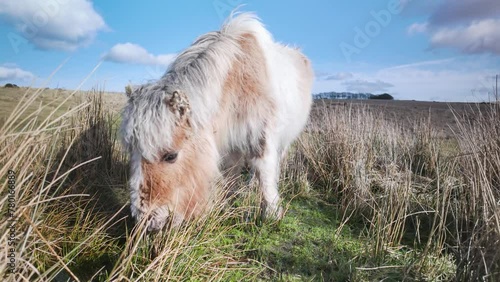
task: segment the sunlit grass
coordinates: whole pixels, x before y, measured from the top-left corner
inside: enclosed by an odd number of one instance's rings
[[[365,106],[357,105],[329,109],[316,105],[321,117],[313,119],[283,162],[280,185],[286,214],[280,222],[260,220],[259,197],[253,182],[241,181],[241,193],[230,200],[224,200],[225,180],[220,180],[213,206],[203,217],[174,229],[168,229],[155,234],[146,234],[142,224],[135,224],[129,217],[127,182],[128,173],[127,158],[121,147],[117,133],[119,119],[117,106],[123,102],[111,103],[101,91],[79,92],[63,98],[70,104],[60,105],[55,94],[34,89],[23,92],[17,104],[6,106],[11,114],[3,119],[0,134],[0,202],[3,220],[0,224],[0,252],[9,253],[9,224],[5,213],[8,207],[8,170],[16,171],[16,264],[18,273],[9,276],[5,255],[0,258],[0,274],[11,281],[89,281],[203,281],[208,280],[231,281],[277,280],[286,281],[369,281],[386,279],[435,281],[493,279],[499,275],[500,209],[500,141],[499,106],[475,114],[474,119],[457,116],[458,130],[454,139],[444,139],[438,136],[429,120],[415,121],[413,128],[408,128]]]

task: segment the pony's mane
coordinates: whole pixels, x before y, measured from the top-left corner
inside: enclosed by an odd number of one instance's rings
[[[221,92],[221,88],[225,80],[227,74],[233,63],[241,53],[239,41],[244,34],[253,34],[264,40],[271,37],[260,21],[257,16],[252,13],[233,13],[223,25],[220,31],[210,32],[203,35],[196,39],[192,45],[181,53],[171,65],[159,83],[176,87],[184,90],[193,108],[194,122],[204,124],[210,116],[212,112],[218,110],[218,103]]]
[[[146,158],[152,160],[158,149],[168,145],[172,139],[171,133],[174,128],[173,116],[169,113],[163,102],[176,90],[184,92],[188,98],[191,108],[191,122],[194,131],[207,124],[212,116],[218,109],[223,84],[230,69],[241,53],[239,42],[244,34],[252,34],[261,41],[272,42],[272,37],[262,24],[256,15],[252,13],[233,13],[223,25],[219,31],[210,32],[201,36],[189,47],[179,54],[163,76],[157,81],[148,83],[141,86],[132,93],[127,107],[124,112],[123,134],[125,143],[129,146],[137,147]]]
[[[163,78],[166,79],[185,78],[189,78],[191,81],[181,81],[197,87],[202,87],[207,86],[209,80],[213,78],[215,73],[217,77],[224,77],[228,69],[236,56],[240,53],[238,42],[242,34],[248,34],[263,33],[265,30],[259,19],[253,13],[242,13],[240,14],[232,15],[223,25],[220,31],[209,32],[197,38],[193,44],[182,52],[170,66]]]

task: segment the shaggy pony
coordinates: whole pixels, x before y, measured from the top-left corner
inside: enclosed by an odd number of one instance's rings
[[[169,218],[175,226],[184,220],[198,216],[206,210],[212,191],[213,181],[221,175],[221,169],[233,174],[240,174],[242,162],[248,162],[257,177],[263,199],[264,215],[279,218],[282,214],[277,186],[280,160],[289,145],[301,132],[308,118],[312,100],[311,92],[313,73],[309,60],[298,50],[275,42],[256,16],[250,13],[242,13],[228,19],[219,31],[211,32],[201,36],[188,48],[179,54],[163,76],[157,81],[140,86],[135,89],[127,88],[128,102],[123,112],[122,135],[124,143],[129,151],[131,172],[130,185],[132,215],[138,220],[147,215],[148,230],[160,230]]]

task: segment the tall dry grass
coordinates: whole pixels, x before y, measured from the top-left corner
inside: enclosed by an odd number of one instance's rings
[[[65,271],[67,275],[75,279],[74,271],[70,270],[70,265],[87,253],[113,248],[113,242],[104,230],[112,223],[99,215],[91,216],[93,208],[86,194],[72,192],[75,183],[67,183],[68,176],[74,171],[94,160],[86,159],[67,169],[61,165],[68,151],[63,151],[62,143],[67,142],[68,134],[71,130],[70,118],[89,106],[86,102],[61,116],[52,116],[62,105],[57,106],[48,116],[39,115],[44,111],[46,106],[41,106],[34,112],[27,111],[41,90],[28,89],[0,130],[0,144],[2,144],[0,155],[2,185],[0,189],[2,214],[0,246],[2,254],[0,272],[4,278],[12,281],[53,280],[61,271]],[[8,171],[15,173],[15,184],[9,188],[7,179]],[[13,215],[5,213],[9,203]],[[15,269],[15,275],[11,273]]]
[[[47,116],[42,116],[46,106],[41,106],[34,112],[27,111],[41,90],[29,89],[0,129],[0,175],[2,182],[0,192],[0,203],[2,214],[0,225],[0,274],[4,281],[169,281],[182,280],[189,276],[196,280],[214,279],[234,276],[250,280],[261,271],[255,262],[244,257],[231,242],[225,243],[224,236],[242,222],[244,209],[226,209],[224,202],[216,201],[210,213],[192,224],[151,236],[146,236],[143,227],[134,228],[134,223],[128,217],[127,158],[121,149],[116,130],[119,118],[111,114],[103,101],[101,91],[92,91],[78,94],[84,97],[80,105],[60,116],[56,116],[57,107]],[[9,170],[15,173],[14,195],[9,197]],[[12,203],[14,228],[8,214],[9,203]],[[12,258],[14,274],[8,264]],[[76,92],[66,98],[72,99]]]
[[[383,112],[360,105],[323,105],[316,107],[306,133],[301,137],[298,152],[303,158],[302,162],[307,168],[307,176],[312,186],[328,195],[329,201],[344,211],[343,224],[365,226],[365,236],[373,243],[369,247],[375,257],[382,258],[396,249],[412,246],[417,253],[412,263],[403,270],[409,277],[426,280],[486,280],[499,277],[500,203],[500,133],[499,104],[492,105],[487,112],[471,111],[468,116],[456,117],[459,127],[455,137],[459,144],[457,149],[449,141],[438,137],[429,120],[415,121],[413,128],[406,128],[384,116]]]
[[[500,277],[500,105],[497,101],[485,110],[473,109],[474,116],[458,116],[459,126],[456,134],[460,148],[460,153],[458,157],[460,164],[458,173],[461,177],[462,188],[457,193],[458,203],[453,210],[459,215],[455,220],[458,227],[454,236],[457,241],[456,252],[459,259],[460,276],[466,279],[480,279],[492,281]]]

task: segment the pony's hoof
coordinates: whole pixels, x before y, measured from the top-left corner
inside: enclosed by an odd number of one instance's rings
[[[265,207],[262,212],[262,217],[264,220],[279,221],[283,218],[284,214],[283,208],[280,206],[276,206],[272,207]]]

